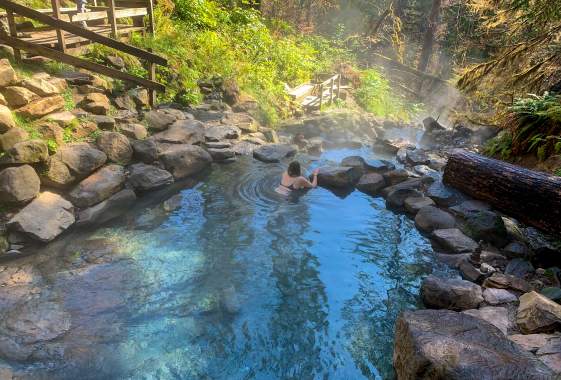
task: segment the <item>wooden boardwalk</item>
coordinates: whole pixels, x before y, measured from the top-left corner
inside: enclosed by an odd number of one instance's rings
[[[155,34],[152,0],[126,1],[120,1],[123,5],[132,4],[131,7],[118,7],[114,0],[105,0],[105,6],[98,6],[88,7],[85,12],[78,12],[76,8],[61,8],[58,0],[52,0],[52,9],[33,9],[9,0],[0,0],[0,7],[6,10],[4,14],[8,21],[9,30],[0,29],[0,41],[14,48],[15,57],[17,61],[21,60],[21,51],[50,58],[54,60],[118,79],[131,82],[147,88],[150,94],[150,103],[154,103],[155,91],[165,91],[165,86],[155,81],[156,75],[156,65],[166,66],[168,62],[164,58],[124,42],[135,32]],[[97,43],[134,56],[147,62],[148,78],[141,77],[71,55],[72,49],[92,43]],[[17,24],[16,20],[20,21],[26,19],[34,22]],[[123,19],[128,23],[117,23]],[[144,22],[147,17],[148,23]]]
[[[328,74],[326,75],[318,75],[313,83],[306,83],[289,90],[288,93],[289,97],[294,101],[299,103],[305,111],[309,111],[317,109],[321,111],[323,104],[332,104],[334,100],[340,98],[340,90],[347,87],[341,85],[341,74]],[[327,79],[322,81],[321,77],[327,77]]]

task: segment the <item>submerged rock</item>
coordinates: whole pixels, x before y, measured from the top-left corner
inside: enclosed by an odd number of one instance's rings
[[[94,206],[83,210],[79,213],[77,225],[93,225],[102,224],[111,220],[121,215],[130,210],[136,201],[136,196],[133,190],[125,189],[113,195],[106,200]]]
[[[253,150],[253,154],[254,158],[267,163],[271,163],[280,162],[282,159],[293,156],[297,151],[296,147],[292,145],[284,144],[271,144],[260,146]]]
[[[521,295],[516,318],[516,322],[521,331],[526,334],[542,332],[548,332],[561,329],[561,305],[556,303],[534,291]]]
[[[402,312],[396,323],[395,344],[393,362],[399,380],[433,379],[446,380],[487,379],[549,379],[553,377],[553,372],[535,357],[507,339],[496,327],[482,320],[466,314],[445,310],[420,310]]]
[[[449,279],[439,278],[431,275],[424,279],[421,286],[421,297],[425,305],[430,308],[438,308],[454,310],[458,311],[477,308],[483,301],[482,290],[480,286],[468,281],[457,279]]]
[[[52,240],[73,224],[75,220],[74,213],[74,208],[71,203],[60,196],[50,192],[43,192],[28,205],[15,215],[8,223],[9,228],[26,234],[39,241],[47,242]]]

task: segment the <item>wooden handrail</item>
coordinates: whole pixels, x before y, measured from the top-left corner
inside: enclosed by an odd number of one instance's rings
[[[58,50],[52,49],[36,44],[30,43],[5,34],[0,34],[0,40],[6,43],[16,49],[27,51],[71,65],[92,71],[118,79],[129,81],[152,90],[161,91],[165,91],[165,86],[157,82],[139,77],[105,66],[66,54]]]
[[[89,30],[65,21],[54,18],[50,16],[26,7],[8,0],[0,0],[0,7],[28,18],[34,19],[50,26],[72,33],[76,35],[107,46],[160,65],[167,66],[167,60],[157,55],[102,35],[96,33]]]

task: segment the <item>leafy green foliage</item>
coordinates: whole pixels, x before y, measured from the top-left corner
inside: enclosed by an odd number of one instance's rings
[[[392,90],[388,80],[383,77],[379,71],[372,69],[363,72],[360,85],[356,92],[357,102],[366,110],[376,115],[392,119],[410,120],[412,116],[420,110],[420,105],[411,105],[402,98],[396,95]]]
[[[503,159],[506,160],[510,158],[512,154],[512,135],[507,131],[506,131],[489,140],[486,144],[484,148],[484,153],[489,156],[493,157],[498,156]]]

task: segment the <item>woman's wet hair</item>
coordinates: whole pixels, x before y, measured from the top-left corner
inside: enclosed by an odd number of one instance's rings
[[[287,172],[290,177],[299,177],[301,174],[301,169],[300,164],[298,161],[294,161],[290,163],[288,167]]]

